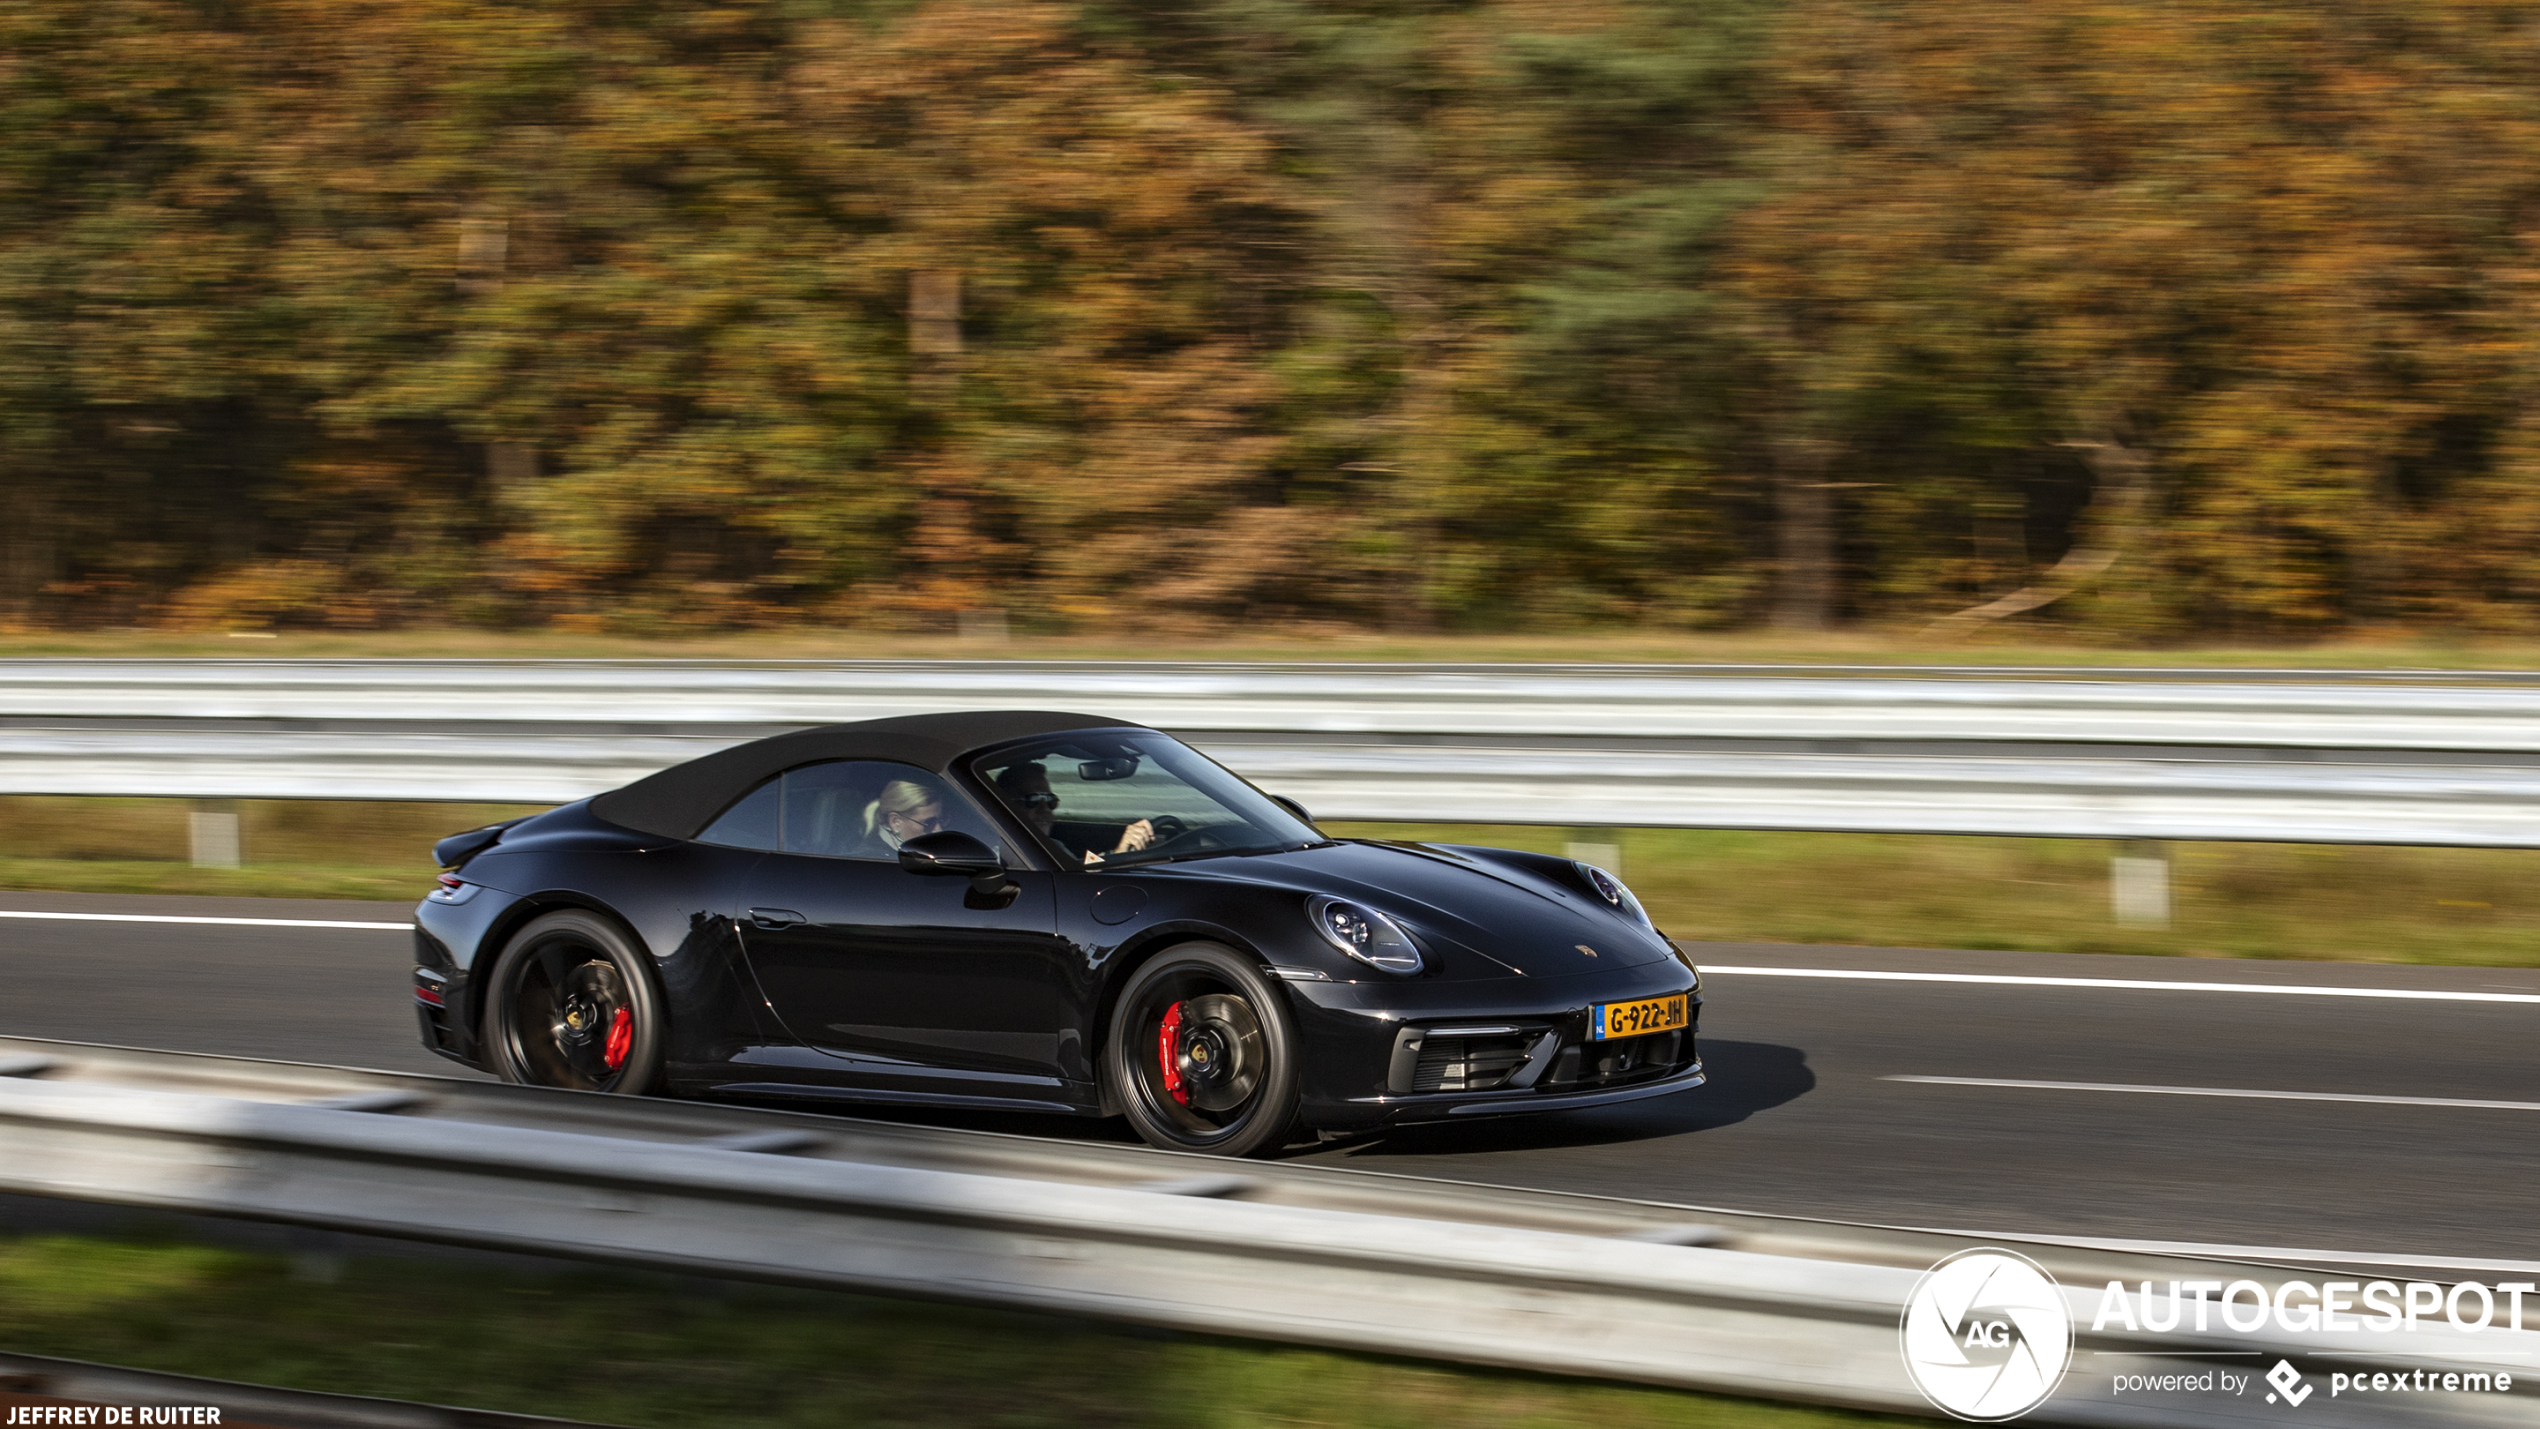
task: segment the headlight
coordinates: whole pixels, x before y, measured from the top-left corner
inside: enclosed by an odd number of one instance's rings
[[[1573,864],[1591,888],[1608,902],[1645,927],[1654,931],[1654,924],[1637,899],[1619,879],[1603,869],[1580,861]]]
[[[1353,958],[1384,971],[1399,974],[1417,973],[1423,966],[1421,954],[1405,932],[1387,917],[1362,906],[1325,895],[1311,899],[1308,910],[1319,932],[1338,949]]]

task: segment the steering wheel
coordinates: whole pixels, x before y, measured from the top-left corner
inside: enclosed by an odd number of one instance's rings
[[[1168,814],[1151,816],[1148,820],[1152,834],[1148,847],[1153,849],[1184,837],[1191,831],[1185,821],[1178,817]]]

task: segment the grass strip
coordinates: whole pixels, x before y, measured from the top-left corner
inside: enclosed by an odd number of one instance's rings
[[[0,857],[0,889],[109,894],[185,895],[414,902],[431,889],[431,869],[284,865],[261,865],[238,869],[198,868],[162,861],[84,860]]]
[[[2171,843],[2173,918],[2168,928],[2127,928],[2114,924],[2109,895],[2111,841],[1906,835],[1676,830],[1574,830],[1517,826],[1332,824],[1335,834],[1519,847],[1560,854],[1580,844],[1619,849],[1619,872],[1669,934],[1694,940],[2522,967],[2540,966],[2540,851],[2299,844]]]
[[[1121,1330],[1086,1321],[576,1266],[542,1274],[459,1260],[355,1259],[330,1266],[331,1280],[295,1278],[291,1258],[137,1236],[0,1236],[0,1343],[10,1350],[308,1390],[371,1395],[659,1429],[808,1429],[838,1425],[1247,1429],[1294,1425],[1483,1429],[1857,1429],[1928,1421],[1193,1336]]]

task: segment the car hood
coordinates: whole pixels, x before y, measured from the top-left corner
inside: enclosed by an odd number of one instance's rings
[[[1667,960],[1675,955],[1664,939],[1621,914],[1522,866],[1495,861],[1483,850],[1446,850],[1406,844],[1343,842],[1278,853],[1232,856],[1175,866],[1175,872],[1351,899],[1396,919],[1440,954],[1445,973],[1464,976],[1561,976]]]

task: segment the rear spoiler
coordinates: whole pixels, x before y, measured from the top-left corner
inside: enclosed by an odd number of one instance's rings
[[[447,870],[456,870],[474,857],[497,843],[504,831],[532,816],[521,816],[448,836],[437,841],[433,846],[433,855],[436,865]]]

